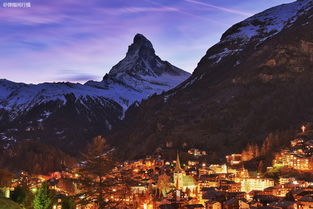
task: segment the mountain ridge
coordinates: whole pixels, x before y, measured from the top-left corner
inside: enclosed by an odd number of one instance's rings
[[[313,49],[312,30],[313,20],[312,1],[302,0],[267,10],[235,25],[235,28],[258,27],[253,25],[264,24],[263,19],[266,23],[264,27],[278,24],[275,18],[264,18],[268,16],[273,17],[272,12],[288,10],[293,12],[288,17],[283,19],[281,30],[274,33],[264,33],[264,28],[259,31],[260,35],[250,38],[246,41],[229,32],[223,35],[221,41],[209,49],[199,63],[193,74],[185,81],[175,88],[161,95],[152,97],[141,103],[138,107],[134,106],[128,109],[126,113],[126,118],[109,137],[112,142],[126,150],[134,150],[125,157],[135,157],[136,153],[143,153],[151,152],[165,145],[167,141],[172,141],[174,145],[179,147],[183,143],[208,149],[211,156],[223,156],[230,153],[240,152],[249,143],[260,144],[269,132],[285,130],[298,127],[303,123],[313,120],[309,113],[311,113],[312,97],[312,88],[308,83],[313,82],[312,69],[312,57]],[[295,19],[291,24],[287,24],[290,19]],[[236,38],[224,40],[230,36]],[[229,53],[225,53],[225,48],[229,49]],[[233,34],[239,33],[235,30]],[[258,21],[254,21],[256,17]]]

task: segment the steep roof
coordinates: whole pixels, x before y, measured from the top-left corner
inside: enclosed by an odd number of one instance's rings
[[[178,172],[182,172],[183,170],[181,167],[179,155],[178,151],[177,153],[176,164],[175,170],[173,170],[177,173]]]

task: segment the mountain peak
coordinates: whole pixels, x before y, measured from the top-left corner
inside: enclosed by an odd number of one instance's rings
[[[133,44],[140,44],[147,45],[145,44],[150,45],[153,49],[151,42],[143,35],[138,33],[138,34],[135,35],[133,40]]]
[[[135,56],[144,57],[155,56],[155,51],[154,51],[152,43],[143,35],[141,34],[136,34],[134,37],[133,42],[129,47],[128,49],[127,56]]]
[[[137,34],[134,36],[133,43],[129,46],[125,57],[114,66],[111,69],[103,78],[101,82],[88,81],[86,85],[113,91],[114,93],[110,95],[114,97],[113,101],[117,101],[126,109],[135,101],[141,101],[141,99],[145,98],[155,93],[159,94],[170,89],[175,87],[190,76],[190,73],[184,71],[170,64],[169,62],[161,60],[161,58],[156,55],[151,42],[142,34]]]
[[[172,75],[184,75],[188,78],[189,74],[165,61],[161,60],[156,54],[152,44],[144,35],[140,34],[136,34],[134,37],[133,42],[128,48],[128,50],[124,59],[120,61],[117,65],[113,66],[109,73],[110,76],[117,77],[128,75],[135,76],[148,76],[157,77],[164,73]]]

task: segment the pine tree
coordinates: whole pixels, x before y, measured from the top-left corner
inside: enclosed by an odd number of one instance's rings
[[[38,191],[33,202],[34,206],[34,209],[51,209],[52,205],[52,198],[51,191],[49,189],[48,183],[46,182],[44,182],[41,187]]]
[[[242,160],[244,161],[248,161],[253,159],[257,157],[259,157],[259,149],[257,145],[256,144],[252,145],[254,144],[248,144],[246,148],[245,149],[244,151],[243,149],[242,156]]]
[[[273,147],[274,137],[272,133],[270,133],[266,138],[263,143],[262,146],[261,151],[261,155],[265,156],[263,155],[265,155],[272,150]]]
[[[0,169],[0,187],[6,187],[10,185],[11,184],[12,176],[13,176],[12,173],[11,174],[8,170]]]
[[[258,173],[263,173],[263,169],[264,171],[263,167],[264,167],[263,161],[260,161],[258,164],[258,168],[257,169]]]
[[[11,194],[11,199],[16,202],[20,204],[26,208],[33,208],[32,203],[33,205],[33,200],[34,198],[32,192],[27,188],[29,187],[23,186],[17,186]]]
[[[254,146],[254,158],[256,158],[260,156],[260,152],[259,147],[256,143]]]
[[[121,204],[121,199],[123,199],[128,191],[127,182],[127,173],[120,173],[114,169],[117,165],[114,155],[114,150],[109,148],[106,143],[106,141],[103,137],[99,136],[94,138],[91,144],[89,144],[87,148],[87,152],[83,154],[84,159],[84,163],[81,167],[79,171],[81,177],[78,182],[80,189],[82,192],[79,196],[84,197],[80,203],[82,204],[95,203],[99,209],[111,208],[115,208],[116,206]]]
[[[17,186],[11,194],[11,199],[16,202],[20,204],[23,204],[26,198],[26,188],[24,188],[20,186],[18,186],[18,188]]]
[[[74,201],[70,198],[65,198],[62,203],[62,209],[75,209],[76,207],[76,205]]]

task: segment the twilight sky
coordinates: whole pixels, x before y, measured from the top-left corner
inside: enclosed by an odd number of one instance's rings
[[[0,77],[15,81],[30,83],[37,83],[47,81],[61,81],[84,82],[91,79],[101,80],[104,74],[108,72],[112,66],[124,57],[128,47],[136,33],[142,33],[151,41],[158,55],[163,59],[187,71],[192,72],[201,58],[209,47],[218,42],[223,32],[232,25],[260,11],[279,4],[292,2],[292,0],[84,0],[21,0],[27,2],[31,2],[31,8],[5,8],[3,2],[22,2],[13,0],[0,0]]]

